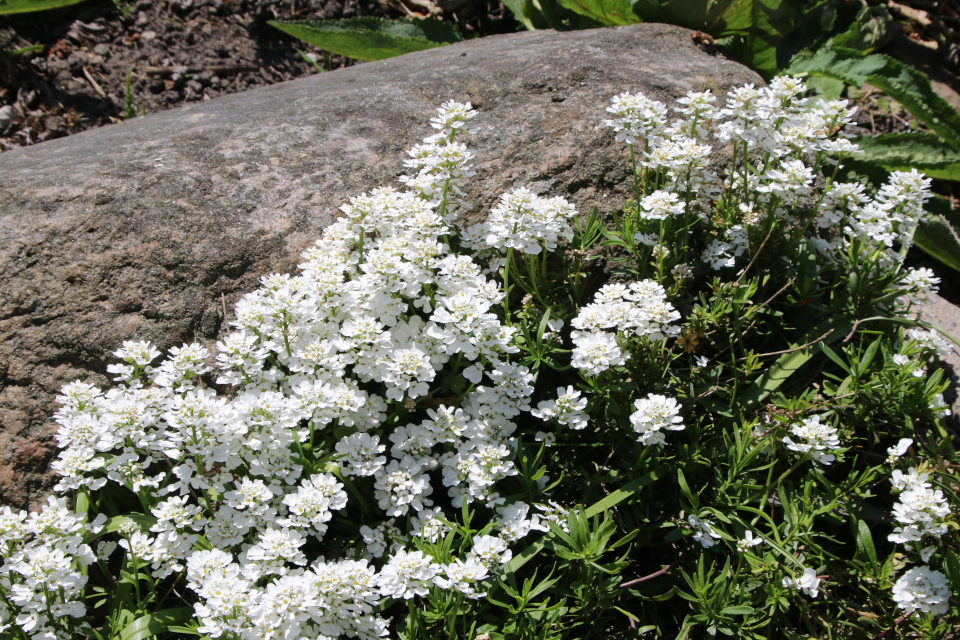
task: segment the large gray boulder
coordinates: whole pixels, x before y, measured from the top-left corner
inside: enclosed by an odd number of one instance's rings
[[[469,200],[483,208],[512,186],[529,185],[540,193],[568,195],[582,210],[596,203],[606,209],[623,200],[622,146],[601,122],[610,97],[623,90],[640,91],[667,103],[693,89],[719,92],[760,78],[743,66],[699,50],[687,30],[661,25],[636,26],[561,33],[547,31],[485,38],[340,70],[161,113],[0,155],[0,217],[4,242],[0,248],[0,504],[33,505],[53,485],[47,467],[55,452],[54,398],[62,384],[78,378],[106,386],[109,355],[126,339],[150,339],[163,349],[191,340],[209,342],[228,329],[224,317],[242,294],[254,289],[261,274],[295,270],[299,256],[351,195],[396,181],[404,150],[431,132],[426,123],[436,106],[448,99],[469,100],[478,108],[480,133],[468,140],[476,152],[477,175]]]

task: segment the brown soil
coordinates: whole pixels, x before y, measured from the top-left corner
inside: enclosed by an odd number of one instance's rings
[[[149,113],[316,73],[317,69],[302,58],[297,48],[332,70],[356,62],[334,55],[327,64],[322,52],[267,25],[273,19],[326,19],[359,16],[402,17],[425,9],[412,3],[413,10],[395,0],[132,0],[89,0],[73,7],[30,14],[0,17],[0,151],[68,135],[121,120],[125,116],[128,101],[136,113]],[[498,0],[480,0],[445,16],[458,22],[465,37],[516,30],[516,23]],[[16,55],[15,50],[42,45],[41,51]],[[125,91],[128,71],[131,75],[130,92]]]

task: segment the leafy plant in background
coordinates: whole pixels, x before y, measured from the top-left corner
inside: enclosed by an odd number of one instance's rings
[[[462,40],[462,36],[454,25],[435,20],[407,19],[390,19],[370,17],[356,17],[343,19],[319,21],[270,21],[269,24],[327,52],[363,61],[379,60],[407,53],[433,48]]]
[[[928,372],[947,345],[916,318],[913,300],[936,289],[933,273],[903,267],[930,185],[917,171],[895,172],[875,194],[835,176],[857,147],[840,133],[853,115],[844,101],[809,102],[802,81],[779,77],[768,87],[736,87],[721,105],[710,92],[689,93],[672,109],[637,93],[614,96],[602,122],[622,144],[630,198],[618,209],[581,216],[567,200],[514,185],[474,224],[457,224],[474,155],[463,139],[483,117],[465,104],[447,102],[430,122],[437,132],[410,150],[401,190],[385,186],[354,197],[304,256],[299,275],[267,275],[237,306],[234,331],[218,344],[216,358],[198,343],[171,349],[166,359],[148,342],[125,341],[109,370],[118,384],[107,392],[77,380],[58,397],[58,494],[35,514],[0,508],[0,632],[14,638],[143,638],[152,635],[250,640],[267,637],[535,640],[652,637],[829,638],[946,638],[959,617],[958,458],[944,424],[943,371]],[[726,165],[716,168],[713,148],[729,150]]]
[[[847,85],[859,88],[869,84],[885,92],[907,109],[918,122],[929,130],[859,137],[857,141],[864,154],[847,163],[847,171],[855,173],[878,187],[888,171],[915,168],[935,178],[950,181],[960,181],[960,114],[934,91],[925,75],[906,65],[882,54],[868,55],[843,47],[825,47],[816,52],[803,52],[792,60],[788,72],[816,80],[818,91],[827,98],[837,98]],[[960,239],[956,236],[960,225],[960,216],[944,197],[936,196],[927,204],[929,225],[918,231],[916,242],[918,247],[951,268],[960,271]]]

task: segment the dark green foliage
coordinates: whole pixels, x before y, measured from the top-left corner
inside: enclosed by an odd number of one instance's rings
[[[355,59],[368,61],[385,59],[406,53],[433,48],[462,40],[457,28],[450,24],[432,20],[402,19],[393,20],[370,17],[359,17],[336,20],[316,21],[270,21],[269,24],[310,44],[329,52]]]

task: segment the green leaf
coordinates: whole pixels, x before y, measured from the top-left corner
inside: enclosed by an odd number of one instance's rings
[[[738,399],[745,412],[754,407],[776,390],[814,356],[821,350],[817,343],[783,355],[753,383]],[[834,316],[821,323],[803,337],[802,344],[807,344],[816,340],[828,333],[821,341],[825,344],[830,344],[845,337],[853,327],[853,323],[848,317]]]
[[[504,5],[525,28],[532,31],[538,27],[534,26],[533,17],[525,12],[525,8],[531,7],[531,2],[522,0],[503,0]]]
[[[859,520],[856,541],[857,554],[868,559],[875,573],[879,571],[879,566],[871,532],[868,525],[863,520]]]
[[[77,4],[83,0],[0,0],[0,15],[25,13],[41,11],[60,8]]]
[[[633,4],[628,0],[558,0],[560,5],[574,12],[597,21],[602,26],[628,25],[642,22],[641,18],[635,13]]]
[[[846,47],[867,53],[871,53],[883,47],[890,42],[900,33],[898,24],[891,16],[885,5],[873,5],[863,4],[854,21],[846,31],[837,35],[833,39],[833,44],[838,47]]]
[[[933,213],[926,217],[926,222],[921,224],[915,231],[914,240],[915,246],[947,266],[960,272],[960,243],[957,239],[957,235],[960,230],[960,213],[951,209],[948,201],[940,196],[935,196],[927,203],[926,208]]]
[[[747,64],[769,78],[777,72],[776,47],[784,35],[792,31],[794,20],[794,3],[777,0],[668,0],[661,4],[661,16],[659,21],[704,31],[717,38],[727,39],[729,44],[735,44],[735,53]],[[642,18],[641,2],[637,2],[635,9]]]
[[[171,626],[186,623],[193,617],[194,611],[192,607],[182,607],[178,608],[168,609],[143,616],[133,621],[122,630],[119,635],[119,640],[144,640],[168,631]]]
[[[823,343],[819,343],[819,347],[824,354],[844,371],[849,374],[850,372],[850,368],[842,358],[834,351],[829,347]]]
[[[368,61],[385,59],[411,52],[433,48],[462,40],[462,36],[452,24],[433,20],[405,19],[392,20],[372,17],[357,17],[344,19],[319,21],[269,21],[270,25],[326,51],[355,59]]]
[[[928,79],[920,72],[886,55],[875,54],[867,55],[851,49],[826,47],[814,53],[802,53],[795,58],[787,72],[795,75],[802,74],[812,77],[828,77],[838,79],[858,87],[869,84],[882,90],[899,102],[918,120],[941,136],[946,142],[955,148],[960,149],[960,114],[945,100],[935,93]]]
[[[659,469],[655,470],[632,480],[589,507],[584,512],[584,517],[589,518],[599,514],[627,499],[637,494],[641,489],[659,479]],[[507,575],[514,573],[540,552],[550,541],[545,538],[541,538],[518,553],[504,567],[504,571]]]
[[[855,139],[864,153],[857,156],[857,161],[874,163],[889,171],[898,170],[908,171],[914,168],[930,177],[949,180],[960,180],[960,151],[936,134],[923,132],[910,132],[871,136],[865,136]]]
[[[44,49],[44,45],[40,44],[33,45],[16,49],[10,52],[14,56],[26,55],[27,54],[42,53]]]
[[[960,590],[960,556],[955,552],[949,549],[944,549],[943,554],[944,560],[943,567],[955,591]]]
[[[794,29],[781,40],[777,47],[777,63],[780,68],[786,68],[795,56],[803,51],[816,51],[824,46],[845,47],[870,53],[887,44],[898,32],[897,26],[884,5],[872,6],[865,3],[844,0],[827,0],[799,16]]]
[[[748,615],[755,612],[755,608],[748,606],[729,606],[723,608],[720,612],[721,615]]]
[[[102,533],[113,533],[118,531],[123,524],[130,523],[137,525],[138,529],[142,531],[146,531],[157,522],[156,518],[139,514],[128,514],[126,515],[109,518],[106,522]]]

